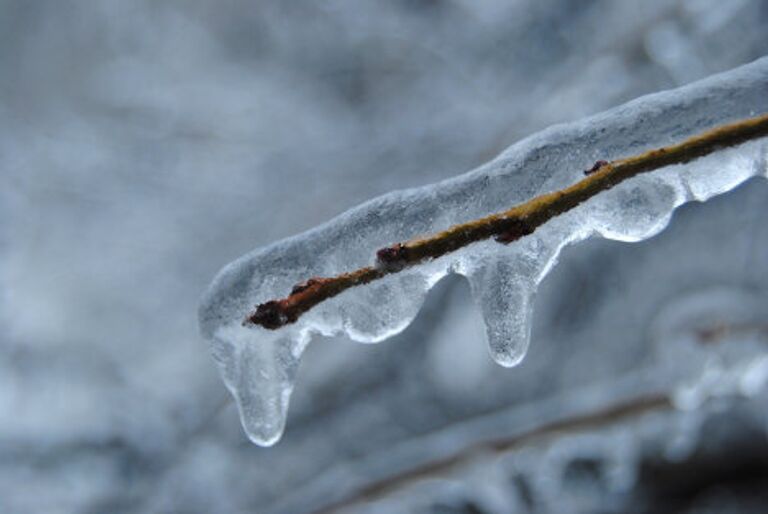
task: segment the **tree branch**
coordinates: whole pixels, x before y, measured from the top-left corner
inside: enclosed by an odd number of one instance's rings
[[[536,441],[561,434],[573,434],[590,430],[596,430],[620,423],[624,423],[652,412],[661,412],[671,409],[673,405],[668,395],[658,393],[633,399],[626,402],[609,405],[601,409],[550,422],[521,433],[497,439],[482,441],[459,448],[453,453],[370,483],[346,497],[318,509],[314,514],[328,514],[362,501],[370,501],[408,484],[445,473],[456,467],[466,463],[478,455],[493,453],[499,454],[517,449]]]
[[[584,172],[585,178],[567,188],[538,196],[509,210],[453,226],[437,234],[392,245],[376,251],[376,265],[328,278],[313,278],[294,287],[288,297],[262,303],[243,321],[243,325],[254,324],[269,329],[276,329],[296,321],[304,313],[323,301],[335,296],[352,287],[368,283],[423,261],[440,257],[472,243],[493,237],[500,243],[507,244],[532,233],[541,225],[602,192],[634,176],[670,165],[685,163],[727,147],[735,146],[754,139],[768,135],[768,113],[715,128],[677,144],[648,151],[638,155],[609,162],[601,160]]]

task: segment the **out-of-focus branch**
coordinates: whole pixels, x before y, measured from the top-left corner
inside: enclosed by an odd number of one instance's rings
[[[542,425],[532,430],[509,437],[481,442],[457,449],[455,453],[388,477],[367,485],[346,498],[320,508],[315,514],[327,514],[361,501],[369,501],[414,481],[449,473],[451,469],[466,463],[478,455],[508,452],[527,444],[560,434],[572,434],[588,430],[598,429],[637,418],[651,412],[660,412],[672,408],[672,403],[667,395],[659,393],[608,406],[606,408]]]
[[[376,251],[376,265],[329,278],[313,278],[294,287],[288,297],[259,304],[244,320],[243,325],[254,324],[269,329],[276,329],[296,321],[304,313],[323,301],[355,286],[368,283],[428,259],[437,258],[470,244],[493,237],[500,243],[510,243],[532,233],[541,225],[602,192],[634,176],[670,165],[684,163],[729,147],[768,135],[768,113],[715,128],[674,145],[651,150],[635,156],[612,161],[598,161],[585,173],[586,177],[565,189],[541,195],[505,211],[453,226],[442,232],[426,237],[395,244]]]

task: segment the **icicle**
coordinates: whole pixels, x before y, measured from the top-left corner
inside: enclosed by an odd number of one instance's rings
[[[487,340],[492,357],[499,364],[506,367],[511,367],[520,363],[526,352],[530,341],[531,323],[535,286],[530,277],[522,276],[517,273],[513,262],[499,259],[481,268],[470,277],[470,283],[473,295],[480,306],[486,327]]]
[[[231,326],[219,331],[215,337],[214,348],[214,355],[220,365],[225,384],[234,396],[245,432],[254,443],[261,445],[271,445],[280,439],[284,429],[289,399],[294,385],[295,377],[301,355],[306,345],[305,341],[285,337],[263,338],[255,331],[241,327]]]

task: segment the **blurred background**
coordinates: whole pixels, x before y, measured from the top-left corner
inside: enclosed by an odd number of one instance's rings
[[[284,439],[269,450],[249,444],[196,324],[197,301],[218,268],[253,248],[304,231],[373,196],[454,176],[481,164],[517,140],[549,125],[589,115],[647,93],[674,87],[742,64],[768,53],[768,3],[762,0],[531,0],[261,1],[231,0],[105,1],[0,0],[0,513],[244,513],[364,512],[465,513],[552,512],[767,512],[768,504],[768,184],[756,180],[708,203],[683,207],[662,235],[634,246],[596,240],[568,249],[538,294],[531,352],[522,365],[509,371],[493,364],[483,343],[483,327],[465,282],[453,277],[436,286],[416,322],[394,339],[373,347],[329,339],[313,341],[303,361]]]

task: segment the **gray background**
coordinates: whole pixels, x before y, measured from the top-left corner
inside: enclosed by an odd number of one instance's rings
[[[768,186],[756,181],[708,204],[683,208],[667,233],[637,246],[594,241],[568,250],[539,295],[531,355],[519,369],[505,370],[492,364],[482,343],[482,328],[463,282],[449,279],[436,288],[415,324],[395,339],[374,347],[326,339],[311,345],[301,369],[284,439],[273,449],[260,449],[248,443],[197,329],[196,301],[220,266],[253,248],[312,227],[375,195],[456,175],[479,165],[516,140],[553,123],[575,119],[647,93],[679,85],[752,60],[768,52],[768,4],[760,0],[555,1],[435,0],[381,2],[105,1],[0,1],[0,491],[1,512],[306,512],[354,496],[368,485],[465,446],[483,431],[410,450],[408,444],[477,421],[495,437],[514,430],[492,415],[520,407],[531,428],[544,423],[543,398],[617,385],[632,370],[656,371],[643,336],[656,314],[651,307],[695,289],[722,288],[762,298],[768,269]],[[499,460],[482,452],[466,452],[450,480],[405,476],[381,503],[351,507],[389,512],[466,512],[557,511],[552,498],[564,495],[561,485],[521,487],[507,467],[477,485],[472,462],[490,470]],[[669,498],[638,486],[610,494],[577,481],[574,511],[632,512]],[[764,478],[768,465],[744,461],[739,452],[715,438],[715,454]],[[763,455],[765,443],[745,420],[724,440],[749,441],[754,455]],[[752,415],[766,405],[733,400],[723,407]],[[754,488],[727,497],[764,507]],[[673,508],[700,512],[692,492]],[[759,327],[764,312],[756,310],[748,325]],[[744,312],[725,299],[723,311]]]

